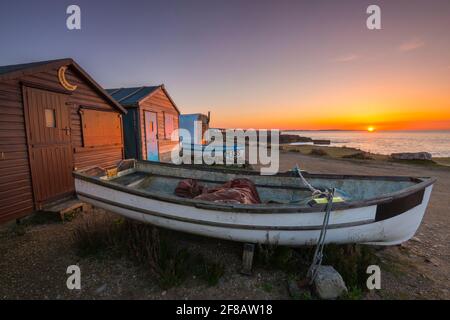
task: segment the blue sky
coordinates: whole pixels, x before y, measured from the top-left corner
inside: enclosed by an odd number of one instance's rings
[[[423,110],[427,109],[429,126],[439,128],[450,123],[449,101],[450,47],[450,1],[255,1],[214,1],[185,0],[181,1],[16,1],[0,3],[0,65],[72,57],[106,88],[164,83],[183,113],[212,111],[213,126],[236,127],[323,128],[333,127],[348,128],[370,125],[405,128],[419,128],[418,120],[423,118]],[[366,28],[366,9],[369,4],[379,4],[382,10],[382,30],[371,31]],[[66,7],[71,4],[80,5],[82,14],[82,31],[66,30]]]

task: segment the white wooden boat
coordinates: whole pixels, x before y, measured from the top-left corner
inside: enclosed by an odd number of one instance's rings
[[[166,164],[146,161],[126,160],[119,165],[115,174],[97,167],[74,172],[76,192],[80,200],[126,217],[165,228],[216,238],[252,243],[275,243],[281,245],[298,246],[316,244],[323,224],[325,204],[310,204],[311,194],[294,172],[286,172],[271,176],[262,176],[257,172],[216,169],[210,167]],[[351,197],[340,203],[333,203],[325,243],[361,243],[381,245],[392,245],[401,243],[411,238],[419,227],[427,206],[435,179],[388,176],[372,176],[309,174],[305,172],[304,177],[315,187],[334,187]],[[184,198],[174,195],[174,191],[179,181],[186,178],[196,179],[209,186],[216,186],[235,178],[244,177],[254,181],[263,204],[234,204],[210,202]]]

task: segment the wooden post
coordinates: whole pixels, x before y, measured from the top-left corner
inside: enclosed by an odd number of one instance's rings
[[[243,255],[242,268],[241,273],[247,275],[251,275],[252,273],[252,266],[254,254],[255,244],[247,243],[245,243],[243,249]]]

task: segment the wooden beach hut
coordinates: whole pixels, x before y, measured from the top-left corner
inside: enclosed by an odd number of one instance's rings
[[[157,86],[147,86],[126,88],[110,89],[107,90],[109,94],[127,109],[127,115],[123,117],[123,123],[125,147],[125,157],[144,160],[170,162],[172,148],[178,146],[178,140],[172,140],[171,137],[173,130],[178,129],[178,124],[180,112],[178,108],[163,85]]]
[[[123,159],[123,143],[121,121],[121,115],[126,113],[125,109],[112,98],[72,59],[55,60],[0,67],[0,223],[5,221],[24,216],[36,210],[44,209],[56,201],[71,196],[74,192],[73,170],[94,166],[108,167]]]

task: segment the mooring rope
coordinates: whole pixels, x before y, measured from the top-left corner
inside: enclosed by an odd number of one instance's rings
[[[333,199],[335,191],[335,187],[328,192],[327,197],[328,201],[326,206],[325,213],[321,230],[314,254],[313,260],[308,270],[307,276],[310,280],[311,285],[315,279],[317,275],[318,270],[322,263],[323,255],[323,251],[325,244],[325,240],[332,209]]]
[[[301,179],[303,184],[311,191],[313,197],[319,196],[323,194],[323,192],[322,191],[315,188],[305,179],[301,172],[301,170],[298,165],[297,163],[293,170],[298,174]]]
[[[301,179],[303,184],[311,191],[313,198],[321,196],[325,196],[327,199],[327,204],[325,208],[325,213],[320,234],[316,246],[312,262],[308,270],[307,274],[307,278],[309,278],[309,283],[312,284],[315,279],[317,275],[318,269],[321,266],[323,257],[323,249],[324,249],[327,230],[332,209],[334,195],[335,193],[335,188],[327,189],[326,191],[322,191],[313,187],[303,176],[300,169],[298,165],[293,170],[298,174]]]

